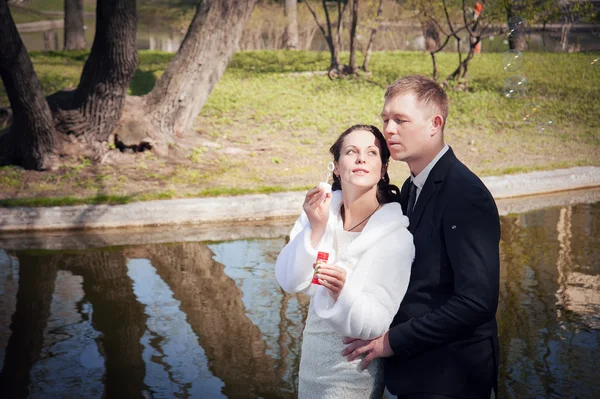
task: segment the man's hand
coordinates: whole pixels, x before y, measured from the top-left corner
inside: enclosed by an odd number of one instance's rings
[[[348,345],[342,353],[343,356],[347,356],[348,361],[352,361],[362,354],[366,354],[361,364],[361,370],[365,370],[374,359],[384,357],[389,357],[394,355],[389,343],[388,332],[384,333],[386,334],[372,340],[365,340],[350,338],[346,338],[343,342]]]

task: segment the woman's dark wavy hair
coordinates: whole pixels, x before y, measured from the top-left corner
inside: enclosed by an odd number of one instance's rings
[[[354,131],[361,130],[367,131],[373,134],[378,141],[381,147],[380,156],[382,163],[386,171],[383,177],[378,183],[377,198],[380,203],[400,202],[399,197],[400,191],[397,186],[390,184],[389,176],[387,172],[387,168],[389,161],[390,153],[383,135],[377,127],[370,125],[357,124],[352,126],[342,133],[331,147],[330,152],[333,156],[335,162],[339,162],[341,151],[345,137]],[[342,190],[341,183],[341,179],[333,173],[333,178],[332,191]]]

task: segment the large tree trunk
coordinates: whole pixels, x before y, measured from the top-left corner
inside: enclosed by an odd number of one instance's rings
[[[287,49],[294,50],[298,48],[298,33],[297,10],[297,0],[285,0],[284,11],[287,21],[286,29],[285,34],[286,41],[285,45]]]
[[[45,169],[51,162],[51,157],[57,142],[51,111],[49,106],[42,92],[41,85],[34,70],[26,49],[19,35],[12,17],[6,0],[0,0],[0,74],[12,108],[13,117],[11,126],[0,137],[0,165],[10,163],[20,165],[28,169]]]
[[[96,151],[101,151],[104,146],[98,144],[107,141],[121,117],[123,105],[127,90],[136,70],[138,62],[136,43],[136,0],[100,0],[97,5],[96,14],[96,31],[91,51],[83,70],[79,84],[71,99],[57,102],[59,124],[58,128],[66,133],[78,136],[84,143],[96,145]]]
[[[64,0],[64,50],[78,50],[86,48],[86,44],[84,31],[83,0]]]
[[[241,36],[243,27],[250,16],[255,0],[206,0],[200,2],[185,38],[179,50],[151,92],[146,96],[146,111],[158,130],[156,139],[161,140],[173,141],[173,136],[182,136],[193,129],[195,120],[212,90],[225,71],[231,55],[237,47]]]

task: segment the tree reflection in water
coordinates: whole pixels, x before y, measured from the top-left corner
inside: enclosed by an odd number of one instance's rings
[[[301,334],[308,303],[306,296],[285,294],[278,286],[273,273],[275,258],[285,242],[284,238],[206,243],[194,242],[66,251],[25,250],[0,252],[0,352],[3,358],[0,387],[3,397],[136,397],[171,397],[292,398],[296,396]],[[500,397],[600,397],[596,367],[600,344],[600,204],[559,207],[502,218],[500,307],[498,315],[501,345],[500,374]]]

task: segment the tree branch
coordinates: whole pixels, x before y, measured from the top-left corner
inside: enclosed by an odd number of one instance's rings
[[[321,32],[326,40],[329,41],[326,33],[325,30],[318,20],[318,18],[314,10],[310,5],[308,0],[304,2],[305,3],[311,13],[312,14],[315,21]]]

